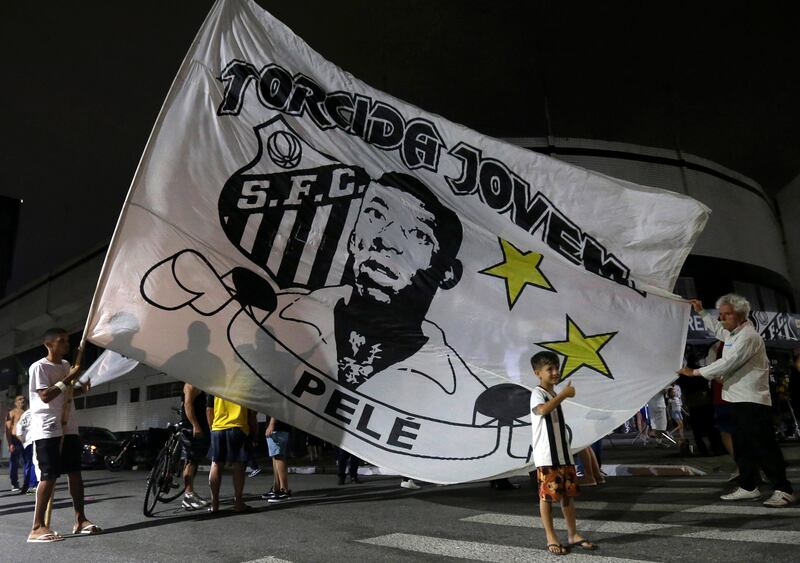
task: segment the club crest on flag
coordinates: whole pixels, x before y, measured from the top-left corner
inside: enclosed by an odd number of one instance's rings
[[[253,160],[231,176],[222,189],[219,200],[219,214],[222,227],[231,242],[260,268],[269,272],[280,288],[296,287],[313,289],[340,282],[344,269],[347,237],[352,228],[361,199],[370,179],[363,169],[338,162],[316,150],[291,129],[282,116],[278,116],[254,129],[258,142],[258,151]]]

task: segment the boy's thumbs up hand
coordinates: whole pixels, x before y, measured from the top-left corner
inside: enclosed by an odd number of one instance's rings
[[[574,397],[576,393],[575,389],[572,385],[572,381],[568,382],[566,386],[562,389],[561,394],[566,397]]]

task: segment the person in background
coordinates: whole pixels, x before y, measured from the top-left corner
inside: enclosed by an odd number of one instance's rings
[[[269,455],[272,459],[274,479],[274,483],[272,489],[261,496],[271,503],[275,503],[282,502],[291,498],[291,492],[288,486],[288,470],[287,459],[289,443],[289,425],[278,420],[274,417],[270,417],[265,433],[267,440],[268,451]]]
[[[183,402],[181,408],[181,420],[182,424],[181,435],[182,452],[181,457],[185,462],[183,474],[184,486],[184,494],[182,502],[182,507],[187,510],[194,510],[206,507],[209,502],[194,491],[194,481],[198,465],[205,458],[210,446],[210,429],[205,412],[207,401],[207,396],[203,391],[186,382],[183,389]]]
[[[20,489],[18,471],[20,463],[23,457],[23,446],[19,438],[16,434],[16,425],[27,407],[24,395],[19,394],[15,396],[14,408],[9,411],[5,417],[4,426],[9,452],[9,476],[11,483],[11,492],[21,492],[24,494],[27,490],[27,475],[25,475],[22,489]]]
[[[592,486],[605,483],[605,479],[600,469],[599,464],[592,447],[588,446],[578,452],[578,458],[576,465],[578,480],[578,484],[584,486]]]
[[[324,444],[323,440],[311,434],[306,434],[306,442],[309,460],[312,465],[315,465],[320,462],[322,454],[322,449]]]
[[[675,385],[667,390],[667,397],[668,409],[671,420],[674,422],[675,426],[674,431],[676,431],[681,441],[684,441],[682,405],[680,397],[675,390]]]
[[[719,432],[724,447],[731,459],[735,462],[732,432],[733,434],[732,408],[731,404],[722,398],[722,389],[723,385],[720,379],[716,378],[711,380],[712,402],[714,406],[714,418],[715,424]],[[705,366],[721,358],[724,342],[718,341],[709,348]],[[736,481],[739,476],[738,468],[729,476],[728,481],[731,482]]]
[[[360,484],[361,482],[358,476],[358,468],[361,460],[353,454],[341,448],[337,448],[337,465],[338,485],[344,485],[347,477],[349,474],[350,482],[354,484]]]
[[[23,460],[23,486],[20,493],[34,494],[38,485],[38,479],[35,465],[33,443],[30,432],[31,414],[30,410],[26,410],[19,419],[15,428],[15,434],[19,439],[22,444],[23,450],[22,454]]]
[[[208,400],[207,416],[211,419],[211,448],[209,453],[212,463],[209,478],[209,484],[211,491],[211,502],[208,511],[213,514],[219,512],[221,479],[224,466],[228,463],[232,468],[234,490],[234,512],[246,512],[253,509],[243,501],[245,475],[244,467],[247,460],[252,436],[248,437],[256,428],[256,413],[242,406],[227,400],[209,395]]]

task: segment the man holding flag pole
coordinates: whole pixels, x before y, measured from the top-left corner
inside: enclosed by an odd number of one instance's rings
[[[69,353],[70,347],[68,334],[64,329],[52,328],[44,334],[44,344],[47,349],[47,356],[36,362],[29,369],[29,384],[31,411],[31,432],[41,475],[40,484],[37,489],[35,510],[32,529],[27,539],[28,543],[49,543],[62,540],[62,536],[50,529],[49,517],[56,480],[62,474],[67,473],[75,513],[74,534],[93,534],[102,531],[86,517],[84,510],[84,489],[80,468],[80,446],[77,423],[73,415],[72,390],[80,372],[80,363],[83,347],[79,351],[75,365],[71,367],[65,357]]]

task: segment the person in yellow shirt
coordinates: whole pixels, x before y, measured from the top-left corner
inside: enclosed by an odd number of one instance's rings
[[[211,428],[211,444],[209,456],[212,462],[209,478],[209,484],[211,491],[211,505],[208,511],[214,513],[219,512],[219,495],[223,469],[226,464],[231,465],[234,487],[234,502],[233,511],[238,512],[246,512],[252,508],[243,501],[243,492],[245,477],[245,466],[257,426],[256,421],[256,413],[242,406],[218,397],[208,395],[207,415]]]

